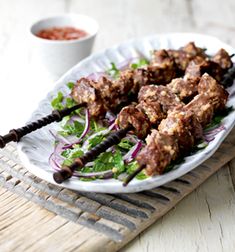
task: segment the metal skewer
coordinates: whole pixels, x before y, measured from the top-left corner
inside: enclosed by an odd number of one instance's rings
[[[9,131],[9,133],[3,136],[0,136],[0,148],[4,148],[6,144],[12,141],[17,142],[24,136],[30,133],[47,125],[53,122],[57,122],[61,121],[63,117],[69,115],[74,111],[86,105],[87,104],[83,103],[74,106],[70,108],[66,108],[61,110],[53,110],[52,113],[34,122],[32,122],[28,124],[27,125],[17,129],[13,129]]]
[[[56,183],[60,184],[72,176],[74,171],[83,168],[86,164],[87,163],[92,161],[99,155],[103,152],[105,151],[112,146],[117,144],[126,136],[127,132],[131,130],[132,128],[131,126],[124,129],[121,129],[109,135],[106,140],[105,140],[89,151],[83,156],[79,158],[76,158],[73,164],[69,166],[64,166],[62,170],[54,173],[53,177]]]

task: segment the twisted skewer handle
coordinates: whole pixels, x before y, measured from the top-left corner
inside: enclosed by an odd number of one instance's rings
[[[80,108],[85,106],[87,104],[79,104],[70,108],[66,108],[62,110],[56,110],[52,111],[52,113],[34,122],[30,123],[27,125],[17,129],[13,129],[9,131],[9,133],[3,136],[0,136],[0,148],[4,148],[6,144],[12,141],[18,142],[21,138],[22,137],[53,122],[58,122],[64,117],[70,114],[74,111]]]
[[[68,166],[64,166],[62,170],[54,173],[53,177],[56,183],[60,184],[72,176],[74,171],[83,168],[86,164],[87,163],[92,161],[99,155],[104,152],[109,148],[114,145],[118,144],[126,135],[128,131],[129,131],[133,128],[132,127],[128,127],[124,129],[121,129],[109,135],[106,140],[105,140],[89,151],[83,156],[79,158],[76,158],[74,163],[72,165]]]

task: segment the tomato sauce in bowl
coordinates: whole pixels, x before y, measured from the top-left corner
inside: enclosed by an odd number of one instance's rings
[[[88,34],[86,31],[73,27],[71,27],[67,26],[69,27],[54,27],[46,29],[41,30],[35,35],[37,36],[44,39],[53,40],[75,40],[83,38],[89,35]]]

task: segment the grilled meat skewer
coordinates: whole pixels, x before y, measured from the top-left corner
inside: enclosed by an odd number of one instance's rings
[[[183,58],[185,62],[180,65],[187,66],[192,59],[199,56],[202,60],[207,58],[206,56],[201,48],[197,48],[192,42],[180,50],[172,50],[164,51],[166,50],[155,51],[150,65],[145,68],[143,68],[132,70],[126,70],[122,72],[120,78],[113,82],[104,77],[100,82],[92,82],[84,78],[78,81],[78,85],[73,89],[72,93],[73,99],[79,103],[79,107],[87,105],[91,111],[91,114],[96,117],[103,115],[108,110],[115,110],[116,107],[124,102],[128,102],[127,92],[129,91],[136,94],[141,86],[154,82],[164,84],[170,81],[176,75],[178,66]],[[55,111],[50,115],[37,121],[18,129],[14,129],[4,136],[0,136],[0,148],[3,148],[9,141],[19,141],[21,137],[50,123],[61,120],[63,116],[61,115],[67,115],[78,108],[75,106],[69,109],[65,109],[66,113]],[[214,57],[214,62],[221,68],[225,70],[231,67],[231,61],[226,51],[219,51]],[[182,82],[174,86],[181,87],[184,85],[184,81]],[[231,77],[227,80],[230,81]]]
[[[77,103],[86,102],[91,115],[96,118],[103,117],[107,111],[117,112],[117,108],[124,104],[130,103],[129,95],[132,94],[132,96],[137,97],[140,88],[151,84],[160,85],[165,85],[171,82],[169,85],[176,94],[180,93],[180,98],[184,99],[193,97],[197,93],[197,89],[195,83],[198,83],[202,74],[206,72],[208,73],[217,80],[220,81],[227,70],[232,66],[232,62],[228,53],[222,49],[213,57],[209,59],[201,48],[197,48],[193,42],[186,45],[186,46],[179,50],[162,50],[154,51],[152,57],[150,64],[144,67],[136,69],[128,69],[121,72],[119,78],[115,80],[111,80],[103,76],[98,81],[90,80],[83,78],[79,80],[73,89],[71,94],[73,98]],[[174,79],[176,77],[182,75],[182,71],[185,72],[184,78]],[[191,92],[191,96],[189,96],[189,91]]]
[[[145,170],[148,175],[161,174],[170,163],[181,155],[187,154],[198,140],[202,137],[202,128],[206,126],[211,120],[215,112],[224,109],[227,101],[228,95],[227,91],[222,86],[217,83],[217,81],[207,74],[204,74],[201,79],[198,89],[199,94],[188,104],[181,108],[169,113],[166,119],[162,120],[157,130],[153,130],[151,134],[146,138],[147,146],[137,155],[136,159],[140,166],[145,168]],[[130,180],[128,177],[128,183]]]
[[[145,158],[140,158],[141,162],[146,161],[146,155],[154,162],[160,162],[161,165],[156,166],[149,165],[149,167],[154,167],[157,173],[161,172],[162,167],[164,167],[170,162],[178,157],[180,153],[190,150],[195,143],[202,137],[202,125],[209,123],[213,115],[214,110],[223,109],[226,103],[228,95],[225,89],[221,86],[211,77],[207,74],[204,74],[201,79],[198,85],[198,90],[199,94],[195,100],[185,106],[174,93],[173,94],[167,86],[151,86],[142,87],[139,93],[139,99],[140,103],[136,106],[132,105],[123,108],[119,114],[117,120],[119,127],[123,130],[127,129],[130,130],[139,137],[143,138],[147,135],[151,127],[156,126],[159,121],[159,117],[164,117],[168,113],[168,117],[159,124],[159,131],[153,133],[154,137],[151,135],[155,142],[154,148],[151,147],[151,141],[147,140],[147,147],[150,146],[147,150],[147,154],[143,151]],[[60,176],[60,183],[72,175],[72,171],[76,168],[81,168],[81,162],[76,161],[72,166],[65,168],[71,172],[66,172],[68,176]],[[202,112],[198,110],[195,102],[199,101],[204,102],[201,107]],[[158,145],[160,149],[159,155],[152,157]],[[92,158],[95,159],[100,153],[96,153]],[[58,174],[56,175],[64,173],[64,171],[56,173]],[[139,164],[144,168],[144,163]],[[110,143],[110,137],[106,140]],[[95,154],[91,150],[89,153]],[[176,137],[177,142],[173,141]],[[206,86],[208,90],[204,91]],[[207,120],[205,123],[205,117]],[[162,146],[165,148],[160,148]]]

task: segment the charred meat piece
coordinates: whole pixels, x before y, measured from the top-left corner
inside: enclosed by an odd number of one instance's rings
[[[185,71],[190,61],[194,59],[194,58],[198,56],[203,59],[206,58],[206,55],[203,49],[201,48],[196,47],[194,43],[192,41],[185,46],[179,50],[171,50],[173,49],[167,50],[167,51],[169,55],[173,57],[178,68],[181,72],[182,73]]]
[[[141,138],[145,137],[148,133],[151,125],[146,115],[140,110],[135,107],[135,105],[129,105],[131,106],[124,107],[120,112],[117,117],[116,122],[119,126],[121,128],[126,128],[131,125],[133,128],[133,133],[139,137],[140,138]]]
[[[231,60],[231,59],[229,55],[226,50],[222,49],[221,49],[212,57],[212,61],[213,61],[219,64],[220,65],[222,69],[227,70],[232,67],[233,63]]]
[[[190,57],[201,56],[202,58],[206,58],[208,56],[205,53],[205,49],[201,48],[196,46],[194,42],[189,42],[189,43],[185,45],[185,46],[181,48],[181,50],[189,54],[190,55],[192,56]]]
[[[179,106],[183,106],[184,105],[180,100],[177,95],[174,94],[168,87],[164,86],[162,86],[148,85],[141,88],[138,95],[138,100],[139,102],[144,101],[148,102],[149,101],[156,101],[161,104],[162,110],[164,114],[167,114],[167,112],[174,109]]]
[[[225,90],[223,86],[219,84],[216,80],[206,73],[201,77],[201,79],[198,85],[198,90],[199,94],[203,94],[209,98],[211,103],[212,103],[215,111],[224,109],[227,102],[228,96],[229,95],[227,91]]]
[[[151,176],[157,174],[162,174],[165,168],[170,164],[172,160],[175,160],[178,155],[179,151],[177,139],[176,139],[172,136],[161,133],[156,130],[152,130],[152,133],[146,138],[147,146],[141,150],[136,159],[140,166],[146,166],[145,171],[147,175]]]
[[[176,78],[177,67],[175,63],[174,58],[168,54],[166,50],[157,50],[159,51],[154,51],[152,55],[152,59],[151,64],[147,66],[147,70],[149,73],[149,82],[153,84],[166,84],[170,82],[175,76]]]
[[[193,112],[202,126],[203,128],[209,124],[212,121],[214,113],[214,109],[213,105],[212,105],[209,97],[203,94],[198,94],[200,95],[195,96],[193,100],[185,106],[185,109],[187,109]]]
[[[121,71],[118,79],[113,81],[113,85],[116,91],[117,92],[121,95],[125,95],[126,94],[132,89],[133,85],[133,70],[129,69],[123,71]]]
[[[223,70],[219,64],[207,58],[204,59],[198,56],[191,61],[189,63],[185,71],[185,75],[184,77],[185,79],[189,79],[196,82],[197,81],[199,81],[201,76],[205,73],[207,73],[211,75],[214,78],[219,81],[222,79],[223,75]]]
[[[131,92],[134,94],[138,94],[139,91],[142,86],[149,85],[150,83],[150,75],[148,70],[144,68],[138,68],[140,69],[135,69],[133,72],[133,85],[131,89]]]
[[[72,89],[71,95],[75,101],[79,104],[82,103],[86,103],[90,113],[93,117],[99,117],[104,115],[106,111],[102,100],[95,88],[92,87],[93,83],[93,81],[83,78],[81,78]]]
[[[197,94],[198,84],[199,80],[196,79],[196,80],[190,78],[185,80],[186,79],[180,78],[176,78],[172,80],[167,86],[170,90],[180,98],[180,100],[188,102],[186,101],[188,101]]]
[[[192,111],[183,109],[184,110],[176,110],[174,111],[169,113],[166,119],[162,120],[158,128],[159,132],[163,133],[167,135],[172,136],[178,141],[179,149],[181,154],[184,155],[189,152],[194,145],[196,141],[202,137],[202,127],[200,123],[197,118]]]
[[[152,125],[158,125],[162,119],[163,119],[167,116],[165,115],[167,114],[163,113],[161,104],[157,101],[142,101],[135,107],[145,113],[149,120]]]
[[[77,81],[76,85],[73,87],[72,92],[71,94],[74,100],[79,104],[84,102],[88,104],[89,103],[94,102],[97,98],[96,90],[93,88],[91,84],[94,81],[91,81],[85,78],[82,78],[78,81]]]

